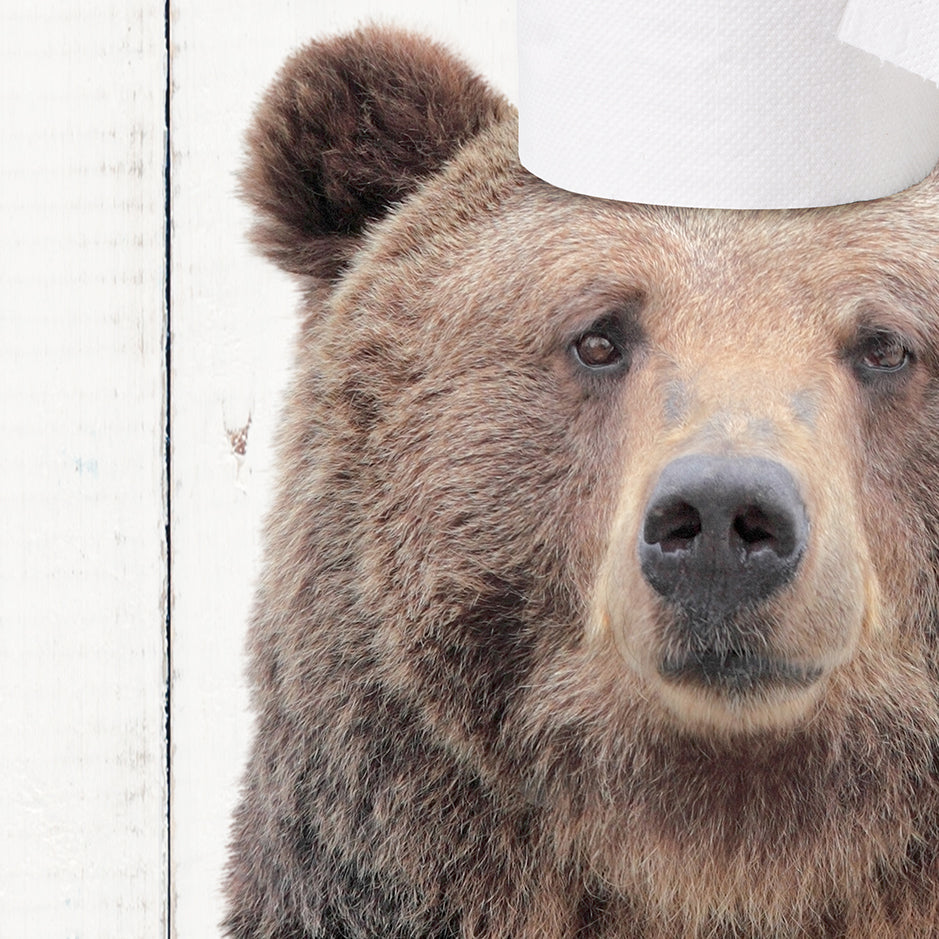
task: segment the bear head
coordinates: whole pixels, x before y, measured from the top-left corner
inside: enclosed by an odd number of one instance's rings
[[[242,185],[258,214],[255,242],[302,285],[302,328],[280,444],[283,477],[267,531],[267,556],[250,640],[258,736],[237,821],[230,887],[233,935],[538,936],[933,936],[939,928],[939,637],[939,172],[908,191],[876,202],[802,211],[694,210],[610,202],[556,190],[519,166],[514,109],[441,48],[403,33],[370,29],[307,47],[289,61],[257,111]]]

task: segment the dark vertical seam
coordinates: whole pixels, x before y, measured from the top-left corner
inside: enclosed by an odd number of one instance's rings
[[[164,47],[165,69],[164,108],[164,394],[164,496],[166,588],[164,634],[165,690],[164,712],[165,760],[166,890],[166,938],[172,939],[174,930],[172,827],[172,620],[173,593],[172,588],[172,361],[172,289],[172,252],[171,123],[171,65],[170,0],[164,0]]]

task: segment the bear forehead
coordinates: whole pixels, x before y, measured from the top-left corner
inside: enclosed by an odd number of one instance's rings
[[[752,211],[686,209],[612,202],[559,190],[533,177],[517,163],[515,122],[506,120],[483,133],[387,218],[377,224],[334,298],[340,307],[373,305],[389,291],[416,308],[431,308],[449,288],[466,298],[462,310],[492,309],[524,317],[525,299],[535,297],[542,309],[567,305],[578,295],[641,293],[667,301],[713,303],[718,296],[724,306],[796,309],[807,322],[818,309],[852,324],[866,307],[880,307],[901,317],[900,328],[925,330],[935,318],[939,281],[939,172],[909,191],[875,202],[808,210]],[[459,317],[461,307],[449,306],[447,316]]]

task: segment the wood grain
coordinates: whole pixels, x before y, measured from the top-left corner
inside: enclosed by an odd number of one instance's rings
[[[166,869],[164,704],[165,542],[163,427],[164,423],[164,34],[162,8],[107,0],[91,5],[5,3],[0,28],[0,521],[0,926],[1,937],[155,937],[165,935]]]
[[[259,534],[273,479],[272,445],[295,325],[295,291],[287,279],[250,253],[243,236],[249,221],[234,192],[243,131],[255,102],[288,52],[306,40],[377,18],[422,30],[459,48],[503,89],[514,95],[514,3],[501,0],[318,0],[314,4],[277,0],[265,5],[183,0],[171,3],[172,149],[171,377],[166,375],[164,110],[167,81],[164,4],[145,0],[33,4],[10,0],[0,10],[0,747],[0,939],[89,939],[217,936],[222,907],[219,891],[229,821],[251,731],[243,675],[245,634],[259,562]],[[171,689],[171,749],[166,748],[163,710]],[[164,435],[170,400],[170,454]],[[169,545],[166,536],[168,495],[172,514]]]

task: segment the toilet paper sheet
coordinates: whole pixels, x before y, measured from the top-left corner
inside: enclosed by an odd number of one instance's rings
[[[733,208],[780,208],[827,205],[871,199],[904,189],[925,177],[939,159],[939,87],[922,77],[838,39],[839,26],[851,42],[885,32],[874,0],[853,0],[850,11],[842,0],[610,0],[519,0],[519,63],[520,157],[529,171],[562,188],[604,198],[661,204]],[[917,0],[893,0],[891,12],[907,3],[911,15],[893,43],[929,62],[938,45],[931,0],[926,0],[916,21]]]

